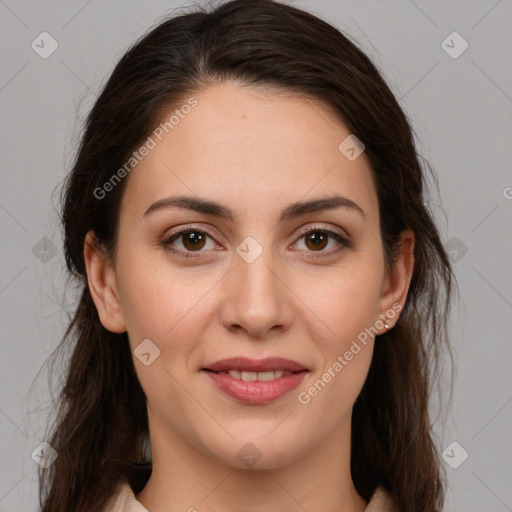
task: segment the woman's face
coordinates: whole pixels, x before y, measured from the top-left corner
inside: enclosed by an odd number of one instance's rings
[[[283,95],[264,88],[244,88],[224,82],[195,95],[197,106],[180,110],[179,122],[162,134],[128,178],[121,205],[118,244],[113,267],[106,266],[106,281],[96,280],[94,263],[88,260],[89,280],[103,325],[111,331],[128,333],[136,370],[147,399],[153,455],[167,451],[207,455],[235,467],[275,468],[295,461],[325,444],[348,439],[352,407],[366,379],[373,351],[373,333],[384,333],[381,314],[387,312],[390,326],[395,324],[410,281],[411,261],[399,261],[394,272],[386,274],[379,227],[378,200],[367,157],[348,141],[338,148],[350,133],[321,103]],[[215,210],[162,205],[161,200],[184,195],[197,202],[206,201],[219,205]],[[335,207],[318,209],[296,206],[338,196],[343,197]],[[216,367],[233,373],[222,374],[204,370],[227,358],[248,358],[255,366],[234,361]],[[297,364],[281,361],[269,366],[257,366],[264,358],[284,358]],[[240,373],[251,370],[267,370],[262,373]]]

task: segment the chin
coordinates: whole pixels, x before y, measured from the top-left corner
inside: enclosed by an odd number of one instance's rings
[[[265,424],[260,430],[253,428],[245,430],[243,434],[235,435],[231,438],[226,437],[213,445],[210,437],[204,447],[214,457],[231,467],[239,469],[262,470],[271,470],[283,467],[297,460],[304,452],[304,446],[300,446],[291,434],[289,425],[279,433],[275,432],[269,435],[272,430]],[[303,431],[300,436],[303,443],[305,441]]]

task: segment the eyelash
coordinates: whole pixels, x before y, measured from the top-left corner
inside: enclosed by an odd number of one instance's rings
[[[192,226],[185,226],[164,239],[161,243],[165,250],[184,258],[196,258],[200,256],[200,253],[205,251],[184,251],[173,248],[171,244],[183,234],[192,232],[207,235],[212,239],[216,238],[212,233],[204,229],[198,229]],[[336,232],[328,229],[313,226],[307,230],[300,233],[297,241],[312,233],[321,233],[326,234],[335,239],[341,246],[340,248],[333,250],[321,255],[311,254],[310,259],[316,259],[330,257],[339,253],[345,249],[348,249],[352,247],[352,242]],[[313,253],[316,251],[307,251]]]

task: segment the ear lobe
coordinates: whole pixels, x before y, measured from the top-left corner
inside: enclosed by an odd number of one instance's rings
[[[386,275],[382,290],[381,301],[381,314],[386,316],[386,312],[392,311],[394,313],[388,316],[387,323],[391,329],[396,323],[401,310],[403,309],[407,296],[414,269],[414,253],[415,239],[414,232],[410,229],[406,229],[401,234],[398,253],[390,271]]]
[[[118,296],[115,273],[110,260],[100,246],[92,229],[87,234],[84,241],[84,257],[87,273],[88,286],[93,300],[96,306],[101,323],[108,330],[115,333],[124,333],[126,329],[124,318]]]

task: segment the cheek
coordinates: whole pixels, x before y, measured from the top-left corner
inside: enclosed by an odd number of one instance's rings
[[[379,318],[379,307],[382,276],[378,269],[375,265],[360,265],[359,267],[351,266],[325,277],[320,280],[304,282],[302,296],[308,297],[307,303],[320,320],[316,325],[321,330],[315,330],[316,334],[311,333],[313,339],[318,339],[325,347],[327,351],[332,350],[339,351],[350,345],[350,341],[357,338],[359,334],[372,327]]]
[[[381,275],[376,264],[352,266],[320,280],[308,280],[309,286],[303,283],[304,291],[308,290],[309,304],[316,320],[307,323],[309,330],[309,338],[313,340],[321,360],[321,365],[306,389],[307,394],[301,404],[314,399],[317,407],[325,408],[339,414],[345,414],[349,407],[353,404],[365,381],[372,358],[375,330],[375,324],[379,318],[379,303],[381,284]]]
[[[180,382],[188,371],[187,364],[200,339],[203,337],[208,319],[208,292],[219,280],[218,276],[199,276],[193,272],[188,273],[182,269],[172,269],[170,265],[152,262],[148,257],[138,258],[133,254],[128,258],[120,259],[118,264],[119,286],[119,294],[137,375],[147,397],[154,407],[162,407],[161,413],[166,415],[165,404],[172,403],[179,409],[184,406],[182,389],[175,379]],[[159,350],[158,356],[147,366],[137,359],[137,347],[146,339],[151,340]],[[150,344],[150,350],[156,350]]]
[[[156,263],[141,253],[138,257],[135,251],[130,255],[119,259],[117,268],[119,297],[131,344],[133,348],[144,339],[148,338],[154,341],[162,350],[187,352],[191,349],[197,334],[203,332],[208,315],[205,309],[208,304],[208,294],[222,275],[215,272],[204,273],[197,269],[183,270],[161,262]]]

